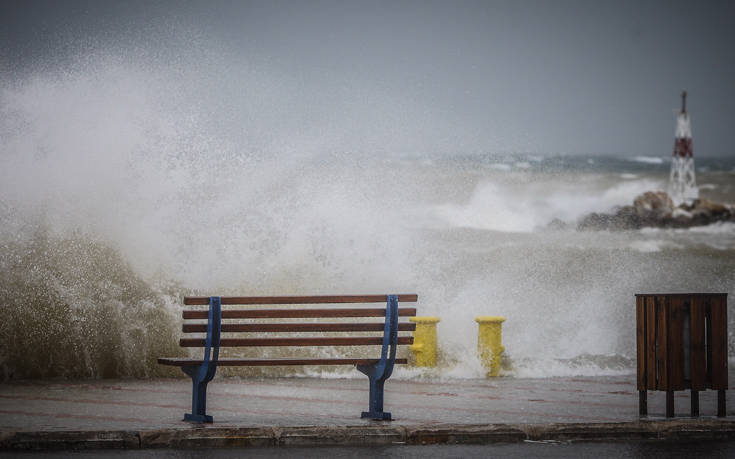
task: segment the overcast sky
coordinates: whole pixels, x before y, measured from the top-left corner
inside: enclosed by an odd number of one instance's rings
[[[236,56],[269,77],[289,82],[287,104],[293,132],[311,115],[330,120],[321,127],[326,136],[349,132],[355,144],[346,141],[345,149],[368,149],[384,140],[392,149],[458,152],[602,153],[667,156],[673,147],[674,117],[682,88],[689,92],[688,107],[692,117],[695,156],[735,156],[735,1],[673,2],[578,1],[440,2],[422,1],[315,1],[218,1],[212,2],[162,1],[4,1],[0,2],[0,78],[6,81],[49,71],[89,48],[115,47],[143,53],[155,50],[162,61],[167,59],[166,47],[194,42],[221,55]]]

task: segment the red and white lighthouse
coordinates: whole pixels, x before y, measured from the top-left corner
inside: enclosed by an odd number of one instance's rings
[[[691,202],[698,198],[698,189],[696,184],[692,143],[691,126],[689,116],[686,110],[686,98],[687,94],[684,90],[682,93],[682,107],[680,112],[677,117],[677,122],[675,136],[675,141],[672,159],[669,183],[669,195],[676,205],[683,203],[691,204]]]

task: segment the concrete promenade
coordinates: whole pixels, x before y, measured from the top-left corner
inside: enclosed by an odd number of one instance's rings
[[[728,390],[728,418],[716,418],[716,391],[700,392],[700,419],[689,419],[689,392],[676,392],[676,419],[665,420],[665,393],[649,391],[649,417],[639,418],[634,375],[607,377],[582,377],[533,379],[501,378],[477,380],[423,380],[391,379],[386,383],[385,410],[393,413],[393,422],[360,420],[360,413],[368,407],[368,378],[350,379],[288,378],[250,379],[216,377],[209,385],[208,414],[215,416],[213,425],[191,425],[180,420],[190,409],[191,387],[188,379],[72,381],[19,381],[0,384],[0,449],[63,448],[131,448],[225,446],[462,443],[567,440],[685,439],[735,439],[735,401]]]

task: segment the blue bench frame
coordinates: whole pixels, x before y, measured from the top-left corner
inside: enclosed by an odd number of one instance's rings
[[[218,363],[222,318],[221,297],[211,296],[209,300],[209,307],[204,354],[201,364],[194,366],[182,366],[182,370],[192,379],[192,413],[185,413],[184,420],[189,422],[208,423],[213,422],[213,417],[206,414],[206,395],[207,385],[214,377]],[[388,295],[387,299],[384,332],[382,343],[381,357],[379,361],[370,365],[356,365],[357,369],[369,378],[369,411],[362,412],[361,417],[376,420],[391,420],[391,413],[383,411],[384,389],[384,383],[392,374],[396,357],[398,329],[398,295]]]

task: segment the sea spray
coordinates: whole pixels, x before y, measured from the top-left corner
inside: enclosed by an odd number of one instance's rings
[[[134,273],[117,251],[82,234],[74,234],[63,237],[53,236],[45,227],[35,227],[11,240],[4,237],[0,243],[0,302],[4,319],[0,324],[0,366],[2,379],[65,377],[146,377],[171,374],[154,364],[160,352],[181,354],[176,345],[177,319],[171,306],[172,295],[149,284]]]
[[[586,211],[607,211],[610,206],[627,203],[644,188],[662,186],[666,174],[661,165],[596,156],[591,165],[586,157],[466,154],[447,147],[442,155],[417,143],[417,152],[392,152],[389,141],[401,133],[400,124],[380,133],[386,124],[348,110],[353,129],[340,132],[336,119],[347,104],[312,100],[319,109],[308,109],[292,76],[215,53],[197,55],[207,65],[106,54],[88,56],[65,69],[45,69],[19,81],[3,82],[0,97],[1,280],[3,320],[0,353],[5,377],[141,377],[162,374],[154,358],[184,354],[177,346],[183,294],[241,295],[417,292],[419,314],[439,316],[440,367],[434,373],[405,370],[406,377],[481,377],[476,356],[476,315],[505,315],[504,340],[510,375],[537,376],[634,372],[634,293],[653,291],[718,291],[735,294],[735,239],[731,226],[680,231],[583,232],[544,229],[550,219],[570,220]],[[704,175],[722,201],[733,202],[732,165],[728,163]],[[340,373],[343,369],[270,369],[278,374]],[[257,374],[258,370],[234,369],[233,374]],[[620,182],[626,172],[639,178]]]
[[[205,84],[201,79],[176,80],[180,67],[155,66],[104,54],[78,62],[79,69],[48,71],[2,86],[0,109],[2,229],[3,338],[0,353],[6,378],[39,377],[123,377],[161,374],[154,357],[181,354],[176,345],[182,295],[193,290],[203,294],[350,293],[414,290],[413,274],[408,270],[410,237],[402,231],[409,216],[392,197],[403,181],[396,170],[336,166],[331,155],[314,155],[310,149],[269,155],[242,149],[212,125],[203,99],[191,99],[191,84]]]

